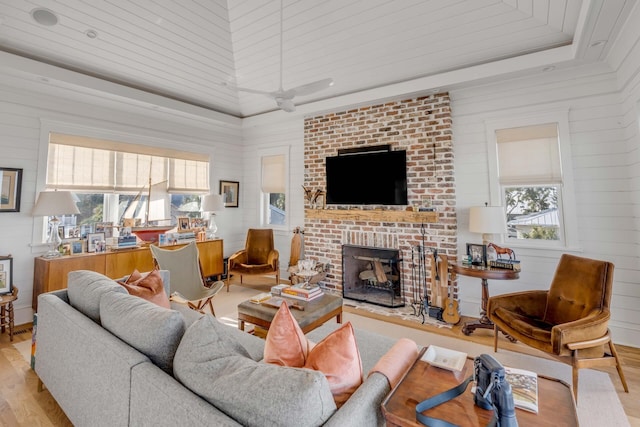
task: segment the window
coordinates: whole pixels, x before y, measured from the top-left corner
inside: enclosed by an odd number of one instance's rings
[[[49,134],[46,182],[46,189],[61,189],[73,191],[78,199],[77,206],[81,212],[75,222],[77,226],[102,222],[121,224],[124,218],[132,218],[143,224],[175,225],[177,216],[200,216],[200,194],[209,193],[209,162],[207,156],[185,152],[56,133]]]
[[[262,198],[261,202],[262,220],[262,225],[279,225],[283,226],[287,224],[286,208],[287,158],[286,154],[266,154],[261,157],[261,190]]]
[[[511,243],[522,243],[530,246],[563,247],[575,244],[575,220],[567,222],[567,218],[575,218],[575,210],[573,200],[569,146],[566,128],[568,121],[558,120],[559,116],[547,116],[554,119],[544,122],[542,117],[521,121],[522,126],[512,126],[519,122],[516,118],[508,123],[488,125],[491,166],[492,195],[496,194],[498,200],[491,201],[504,206],[507,225],[507,241]]]

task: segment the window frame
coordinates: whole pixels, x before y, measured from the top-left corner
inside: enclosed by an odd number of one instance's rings
[[[256,172],[257,170],[258,196],[258,205],[259,209],[258,214],[259,222],[262,227],[268,227],[277,230],[288,230],[291,219],[290,202],[290,184],[289,180],[290,174],[290,146],[279,146],[258,150],[257,163]],[[285,219],[284,224],[271,224],[267,223],[266,211],[269,202],[267,193],[262,192],[262,162],[264,157],[275,156],[284,155],[285,175]]]
[[[498,145],[495,130],[542,125],[549,123],[557,123],[558,133],[558,141],[562,174],[562,182],[559,186],[558,202],[560,225],[560,240],[515,239],[509,238],[505,235],[501,235],[501,241],[515,247],[569,250],[579,250],[579,244],[577,222],[577,212],[576,208],[569,125],[569,111],[564,109],[542,113],[523,115],[517,115],[509,118],[490,120],[485,121],[485,125],[488,157],[489,189],[491,205],[505,206],[504,193],[504,186],[499,183],[498,170]]]

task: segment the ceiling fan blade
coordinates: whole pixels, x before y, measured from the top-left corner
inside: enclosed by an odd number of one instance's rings
[[[297,96],[303,96],[311,94],[324,89],[328,88],[333,85],[334,82],[332,78],[328,78],[322,80],[299,86],[289,90],[286,92],[293,92]]]
[[[279,108],[286,112],[294,112],[296,108],[295,109],[295,105],[291,99],[276,98],[276,102]]]
[[[224,82],[222,85],[238,91],[257,94],[264,95],[271,97],[273,96],[273,92],[263,91],[247,88],[240,87]]]

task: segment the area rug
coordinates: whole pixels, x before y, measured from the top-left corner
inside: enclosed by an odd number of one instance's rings
[[[412,339],[420,346],[434,345],[464,352],[472,357],[484,353],[491,354],[504,365],[534,371],[541,375],[559,379],[571,385],[571,366],[556,361],[501,349],[495,354],[492,347],[468,341],[450,337],[355,314],[350,312],[343,312],[343,322],[350,321],[355,327],[395,338],[404,337]],[[580,372],[577,410],[580,426],[584,427],[621,426],[630,426],[629,422],[608,373],[583,368]],[[220,292],[214,299],[216,313],[221,321],[232,326],[237,326],[237,305],[243,301],[260,292],[268,291],[267,287],[249,287],[233,284],[229,292]]]

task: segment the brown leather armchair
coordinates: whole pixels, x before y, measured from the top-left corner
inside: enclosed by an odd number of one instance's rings
[[[240,283],[242,283],[242,275],[263,275],[275,273],[276,281],[276,285],[280,282],[279,259],[279,252],[275,249],[273,231],[272,229],[248,229],[245,248],[234,253],[228,258],[227,293],[229,290],[231,274],[240,274]]]
[[[530,346],[550,354],[563,361],[572,365],[573,390],[576,403],[578,391],[578,369],[596,366],[616,366],[625,391],[629,392],[617,353],[608,329],[613,278],[614,265],[609,262],[596,260],[563,254],[556,269],[549,291],[535,290],[494,296],[489,299],[487,312],[490,319],[495,325],[494,351],[497,351],[499,331]],[[609,354],[605,353],[604,345],[608,345]]]

